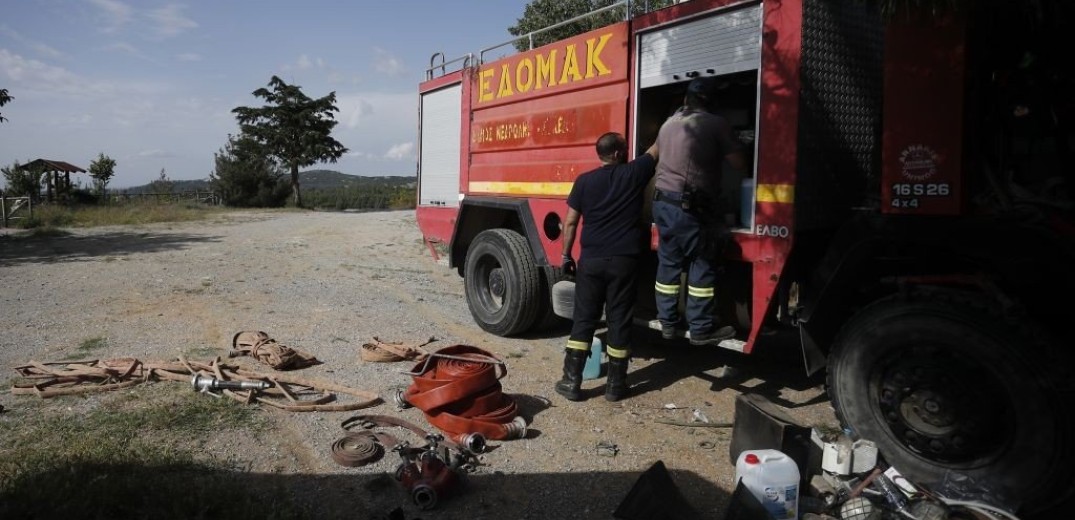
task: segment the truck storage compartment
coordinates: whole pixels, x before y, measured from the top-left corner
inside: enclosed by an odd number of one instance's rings
[[[730,122],[734,135],[742,144],[742,149],[748,163],[747,171],[739,171],[725,163],[722,169],[721,206],[727,224],[730,228],[745,231],[750,231],[753,212],[753,183],[749,182],[750,192],[743,192],[744,180],[752,180],[755,151],[755,134],[757,110],[757,70],[748,71],[720,76],[720,94],[717,101],[716,113]],[[638,123],[636,130],[636,153],[642,153],[655,141],[661,124],[682,105],[688,81],[641,89],[639,94]],[[746,211],[742,211],[743,194],[749,196]]]

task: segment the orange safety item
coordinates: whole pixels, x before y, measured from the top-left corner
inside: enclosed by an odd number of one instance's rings
[[[524,437],[526,432],[526,421],[518,415],[518,409],[513,399],[503,393],[500,381],[506,374],[505,364],[490,353],[476,347],[464,345],[454,345],[439,350],[417,365],[411,373],[413,382],[402,395],[405,402],[423,411],[429,423],[446,433],[457,442],[471,434],[478,433],[489,439],[502,440]]]

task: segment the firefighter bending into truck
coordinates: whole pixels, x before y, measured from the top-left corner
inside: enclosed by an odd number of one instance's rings
[[[680,324],[679,303],[681,273],[687,268],[686,322],[692,345],[710,345],[734,337],[736,333],[732,326],[718,326],[714,319],[715,301],[716,263],[727,234],[718,205],[723,162],[727,161],[732,167],[741,170],[746,166],[740,143],[733,137],[729,123],[713,112],[717,94],[716,78],[695,78],[688,85],[683,105],[659,129],[657,140],[661,153],[657,167],[652,213],[659,235],[655,298],[662,339],[673,340]]]
[[[605,396],[608,401],[617,401],[628,396],[627,372],[631,351],[631,331],[636,288],[636,274],[641,253],[648,248],[648,229],[639,226],[639,215],[643,213],[645,189],[655,173],[658,151],[655,143],[646,153],[627,163],[627,142],[621,134],[609,132],[601,136],[596,143],[596,150],[602,166],[581,175],[575,180],[567,200],[568,209],[564,224],[562,268],[565,273],[575,273],[575,293],[572,330],[566,347],[562,379],[554,385],[556,392],[572,401],[580,401],[583,397],[580,389],[585,362],[590,353],[591,343],[604,309],[608,326],[606,353],[609,357]],[[581,252],[577,266],[571,253],[580,217],[585,224],[581,234]]]

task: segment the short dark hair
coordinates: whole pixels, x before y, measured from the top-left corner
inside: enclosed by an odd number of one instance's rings
[[[626,140],[621,134],[614,132],[608,132],[599,137],[596,144],[596,151],[599,157],[603,159],[611,159],[616,151],[626,152],[627,146]]]
[[[707,109],[713,106],[717,96],[717,82],[716,78],[710,77],[695,78],[688,84],[687,91],[685,98],[685,104],[689,107],[694,108]]]

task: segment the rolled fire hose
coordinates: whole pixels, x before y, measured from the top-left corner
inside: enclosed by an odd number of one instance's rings
[[[502,392],[501,380],[507,373],[503,362],[488,352],[473,346],[454,345],[437,351],[416,366],[411,373],[414,382],[401,394],[405,402],[423,411],[429,423],[446,433],[453,441],[463,444],[467,435],[477,433],[488,439],[501,440],[521,438],[526,435],[526,422],[519,414],[514,400]]]
[[[331,457],[337,464],[348,467],[358,467],[378,461],[384,456],[385,446],[392,447],[398,445],[400,441],[387,433],[366,431],[359,433],[349,433],[332,444],[331,449]]]

